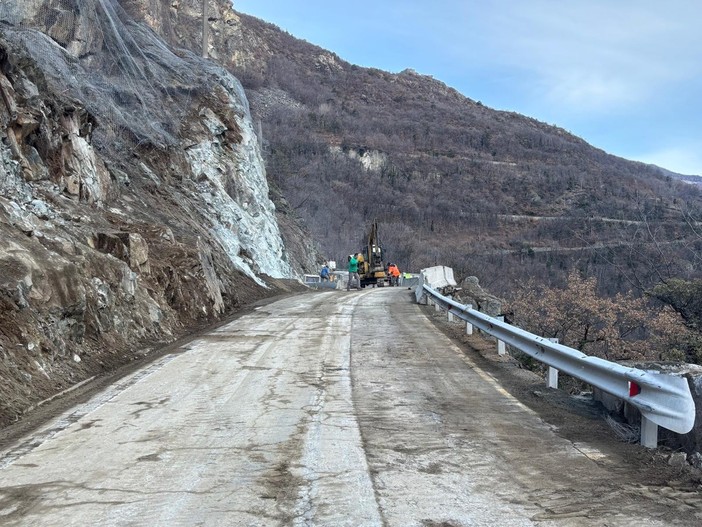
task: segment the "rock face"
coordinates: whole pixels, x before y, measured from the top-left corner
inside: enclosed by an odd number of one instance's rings
[[[248,105],[239,82],[226,70],[186,50],[170,47],[143,22],[144,18],[165,34],[171,34],[171,2],[98,0],[69,1],[35,0],[0,3],[0,378],[0,424],[7,423],[33,403],[88,376],[133,359],[134,351],[153,342],[171,339],[186,328],[221,317],[247,299],[268,294],[271,279],[295,276],[280,234]],[[130,17],[123,9],[142,17],[141,22]]]
[[[463,303],[472,305],[477,310],[490,316],[495,316],[502,315],[502,305],[501,300],[485,291],[479,284],[478,278],[474,276],[470,276],[465,278],[459,285],[460,289],[455,296]]]

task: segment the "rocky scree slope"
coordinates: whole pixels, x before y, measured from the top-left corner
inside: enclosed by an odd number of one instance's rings
[[[293,278],[310,260],[310,250],[297,257],[285,251],[243,88],[230,73],[188,51],[166,45],[146,24],[135,22],[115,0],[43,1],[0,4],[0,358],[0,426],[16,419],[32,404],[80,381],[141,356],[147,346],[170,340],[197,326],[223,317],[242,304],[296,285],[278,279]]]

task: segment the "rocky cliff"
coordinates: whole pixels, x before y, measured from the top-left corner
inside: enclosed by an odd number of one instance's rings
[[[77,382],[139,356],[147,345],[172,339],[191,327],[221,318],[245,301],[275,292],[280,278],[292,278],[308,256],[292,257],[286,252],[269,192],[257,138],[241,84],[224,69],[183,48],[169,45],[146,24],[144,18],[163,33],[172,32],[165,3],[154,1],[81,0],[35,0],[0,4],[0,424],[9,423],[35,402]]]

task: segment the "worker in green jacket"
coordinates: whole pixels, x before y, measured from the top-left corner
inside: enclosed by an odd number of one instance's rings
[[[356,254],[350,256],[348,263],[348,274],[347,291],[350,291],[352,281],[355,280],[356,284],[356,288],[360,290],[360,277],[358,271],[358,259]]]

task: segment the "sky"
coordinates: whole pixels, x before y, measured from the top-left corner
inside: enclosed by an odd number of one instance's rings
[[[442,81],[470,98],[498,110],[513,111],[568,130],[594,146],[621,157],[654,164],[681,174],[702,176],[702,0],[356,0],[352,2],[329,0],[233,0],[234,9],[270,22],[294,36],[333,52],[350,63],[396,73],[408,68]]]

